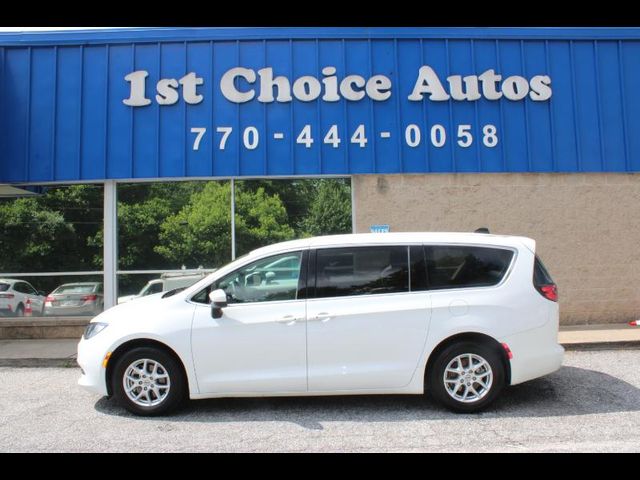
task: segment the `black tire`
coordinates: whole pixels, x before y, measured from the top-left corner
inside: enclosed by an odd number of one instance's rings
[[[15,317],[23,317],[24,315],[24,306],[21,304],[19,304],[16,309],[15,312]]]
[[[187,382],[181,366],[173,356],[160,349],[149,347],[139,347],[131,350],[119,357],[114,367],[111,382],[113,395],[118,403],[131,412],[140,416],[152,416],[163,415],[177,410],[187,398]],[[157,362],[165,369],[170,381],[170,389],[160,404],[149,406],[141,406],[128,397],[123,383],[125,372],[132,363],[144,359],[149,359]],[[153,397],[150,391],[148,396]]]
[[[473,413],[478,412],[486,408],[499,396],[505,385],[505,372],[503,363],[498,353],[488,345],[466,341],[450,345],[438,354],[431,367],[427,377],[427,389],[435,400],[454,412],[461,413]],[[492,374],[492,382],[485,394],[478,399],[470,402],[463,402],[452,397],[448,392],[444,382],[445,369],[458,355],[472,354],[483,358],[489,364]],[[481,388],[479,384],[473,382],[473,376],[468,379],[473,387]],[[460,389],[455,391],[462,395]],[[453,374],[453,378],[459,378]],[[460,387],[465,388],[464,383]]]

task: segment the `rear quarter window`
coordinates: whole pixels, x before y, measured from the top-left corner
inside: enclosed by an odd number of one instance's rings
[[[10,286],[10,284],[6,283],[0,283],[0,292],[3,292],[9,290]]]
[[[428,284],[430,289],[465,288],[497,285],[505,276],[514,257],[514,251],[507,249],[487,247],[469,246],[441,245],[443,246],[426,246]]]
[[[535,258],[534,271],[534,285],[538,286],[554,284],[554,282],[552,278],[541,259],[536,254]]]

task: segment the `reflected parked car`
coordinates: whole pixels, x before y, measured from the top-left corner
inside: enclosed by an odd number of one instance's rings
[[[79,315],[94,316],[103,311],[104,302],[103,285],[101,282],[86,282],[82,283],[74,283],[64,284],[58,287],[50,294],[46,297],[44,307],[44,315],[53,316],[72,316]]]
[[[119,304],[128,302],[135,299],[171,290],[178,288],[187,287],[192,285],[206,276],[210,272],[215,271],[215,269],[192,273],[171,272],[163,273],[160,278],[151,280],[142,288],[138,294],[123,296],[118,298],[117,303]]]
[[[32,311],[31,315],[36,316],[42,315],[45,297],[45,292],[37,291],[29,282],[13,279],[0,279],[0,316],[10,316],[23,317],[28,310],[29,303]]]

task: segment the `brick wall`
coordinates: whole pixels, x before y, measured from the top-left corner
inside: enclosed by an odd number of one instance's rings
[[[356,232],[367,232],[371,224],[389,224],[392,231],[471,231],[482,226],[490,227],[491,233],[522,235],[534,238],[537,242],[537,252],[542,258],[559,287],[562,324],[586,324],[619,323],[640,317],[640,174],[434,174],[430,175],[378,175],[355,176],[353,180]]]

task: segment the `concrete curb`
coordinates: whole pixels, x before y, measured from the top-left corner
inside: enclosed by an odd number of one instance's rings
[[[0,367],[27,368],[47,367],[56,368],[77,368],[78,366],[75,356],[70,358],[16,358],[4,359],[0,358]]]
[[[592,342],[574,343],[560,344],[568,351],[608,350],[632,349],[636,349],[640,348],[640,341],[617,341],[613,342]]]

